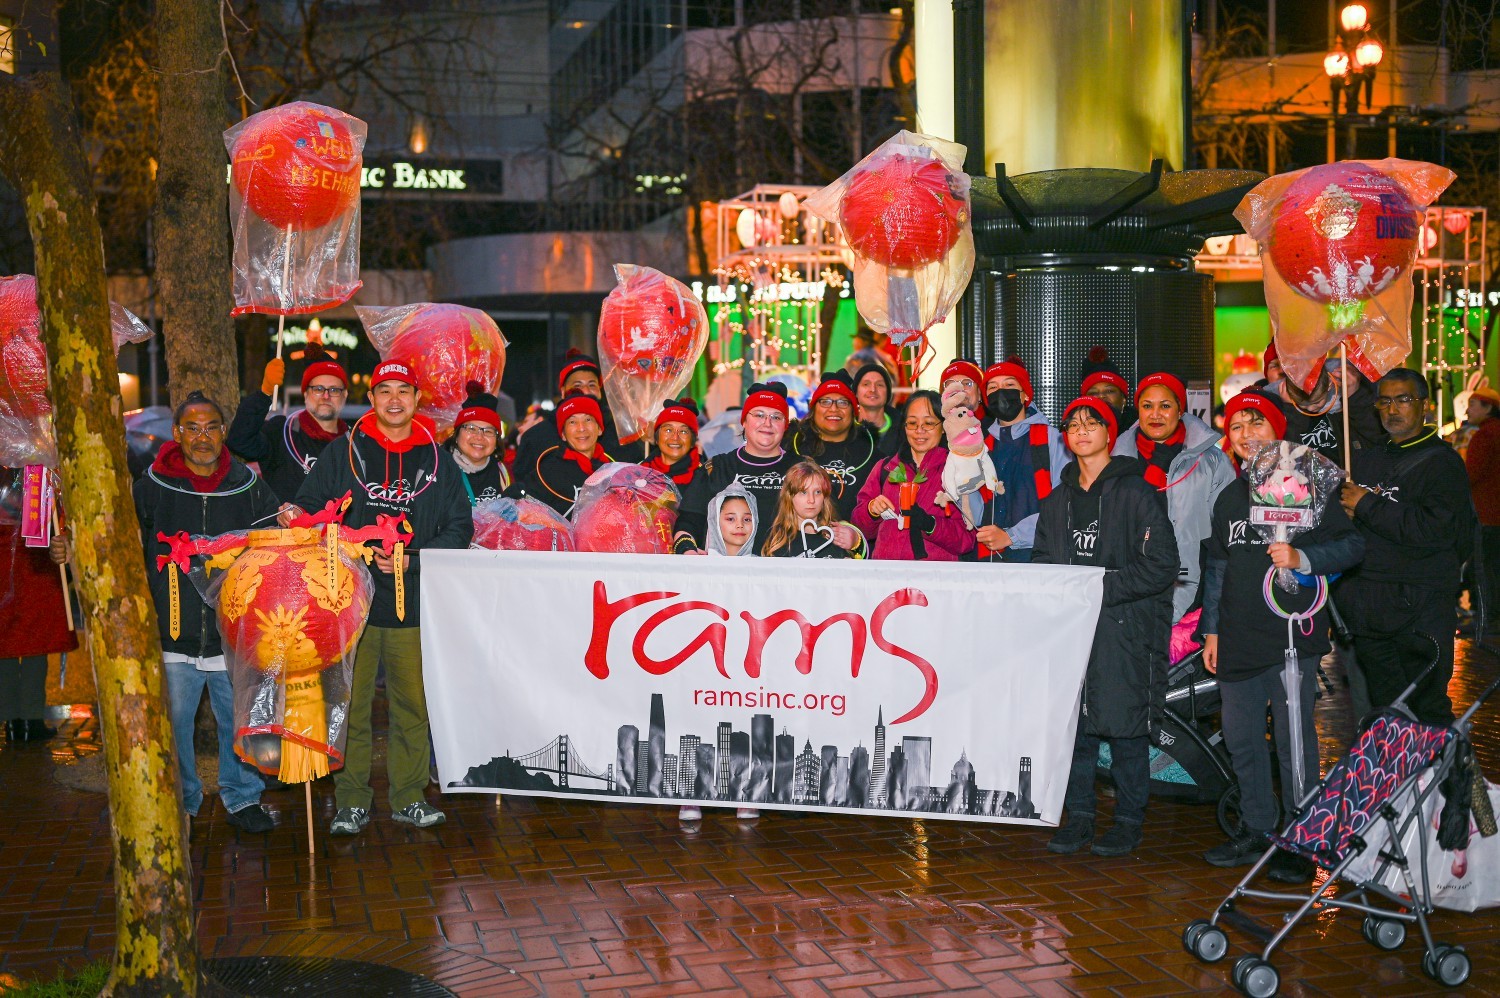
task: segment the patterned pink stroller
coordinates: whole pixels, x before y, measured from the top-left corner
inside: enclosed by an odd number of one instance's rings
[[[1241,957],[1230,974],[1237,989],[1253,998],[1270,998],[1279,990],[1280,976],[1269,961],[1272,953],[1303,918],[1318,908],[1348,909],[1364,913],[1362,932],[1366,940],[1382,950],[1395,950],[1405,942],[1408,923],[1417,924],[1424,944],[1423,971],[1442,985],[1455,988],[1470,978],[1471,962],[1463,947],[1433,941],[1427,920],[1433,909],[1426,871],[1427,837],[1418,835],[1420,857],[1409,859],[1401,843],[1410,824],[1422,821],[1422,805],[1457,762],[1461,735],[1466,737],[1472,715],[1500,683],[1492,684],[1451,727],[1416,722],[1405,704],[1421,677],[1392,705],[1371,720],[1344,757],[1304,795],[1299,813],[1279,835],[1269,836],[1269,848],[1207,920],[1195,919],[1184,928],[1182,939],[1186,950],[1206,964],[1226,956],[1229,941],[1220,923],[1233,926],[1265,944],[1260,953]],[[1249,886],[1279,849],[1301,856],[1329,871],[1329,877],[1310,894],[1253,889]],[[1275,931],[1239,910],[1238,901],[1246,898],[1298,905]],[[1375,873],[1362,880],[1348,875],[1352,863],[1366,852],[1378,821],[1390,832],[1389,846],[1380,853]],[[1406,898],[1381,885],[1380,880],[1393,866],[1401,871]],[[1328,896],[1342,876],[1355,887],[1348,895]],[[1408,796],[1421,773],[1431,770],[1434,778]],[[1377,899],[1392,903],[1396,909],[1376,906]],[[1421,882],[1414,882],[1413,866]]]

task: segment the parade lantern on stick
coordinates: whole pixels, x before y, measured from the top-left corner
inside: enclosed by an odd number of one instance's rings
[[[1307,392],[1315,389],[1329,352],[1342,347],[1353,364],[1372,381],[1400,364],[1411,351],[1410,321],[1413,293],[1411,270],[1421,248],[1423,209],[1437,198],[1456,176],[1451,170],[1428,163],[1386,158],[1379,161],[1343,161],[1270,177],[1245,196],[1234,215],[1259,243],[1268,309],[1278,355],[1287,378]]]
[[[603,369],[603,384],[622,444],[640,440],[653,424],[666,399],[675,398],[688,383],[708,341],[709,325],[704,307],[684,284],[649,267],[617,263],[614,268],[618,285],[605,298],[599,320],[598,347]]]
[[[519,500],[503,497],[478,504],[473,511],[475,527],[472,547],[493,550],[575,551],[571,523],[548,506],[535,498],[524,497]]]
[[[372,541],[387,554],[408,537],[404,517],[380,517],[376,525],[356,530],[339,526],[340,511],[298,518],[290,529],[258,529],[206,537],[157,535],[170,550],[158,559],[158,570],[188,573],[207,603],[215,607],[235,694],[235,752],[262,771],[291,784],[315,779],[342,765],[354,651],[370,609],[374,583],[367,565],[374,551],[365,544]]]
[[[810,212],[838,226],[853,255],[854,289],[859,311],[872,328],[887,334],[918,372],[928,359],[926,333],[955,306],[969,283],[975,261],[969,198],[970,181],[962,166],[967,150],[961,145],[903,130],[861,160],[853,169],[803,202]]]
[[[36,465],[56,466],[57,460],[51,401],[48,396],[48,360],[41,336],[41,317],[37,303],[36,278],[25,274],[0,278],[0,466],[14,468]],[[143,342],[153,336],[152,330],[121,305],[110,303],[112,333],[116,354],[125,342]]]
[[[363,121],[335,109],[308,102],[295,102],[252,115],[223,134],[231,162],[230,212],[234,238],[233,265],[234,314],[260,313],[278,315],[277,356],[281,355],[285,316],[321,311],[344,303],[359,289],[360,181],[367,128]]]
[[[669,478],[658,471],[637,464],[611,463],[599,468],[585,480],[571,514],[574,539],[578,551],[653,554],[671,554],[672,540],[680,503],[680,493]]]
[[[436,303],[418,303],[388,308],[358,306],[356,311],[371,341],[384,360],[401,362],[415,370],[421,395],[419,411],[432,419],[441,437],[449,432],[475,382],[485,394],[497,394],[505,370],[508,342],[494,320],[482,310],[459,305]]]

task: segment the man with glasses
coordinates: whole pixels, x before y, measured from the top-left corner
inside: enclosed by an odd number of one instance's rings
[[[239,405],[227,437],[227,447],[242,460],[258,462],[262,476],[281,501],[291,501],[329,443],[348,434],[348,427],[339,416],[347,397],[348,376],[342,366],[328,358],[315,345],[308,348],[311,360],[301,378],[304,407],[288,416],[268,416],[273,390],[285,380],[285,360],[275,358],[266,365],[260,390],[245,397]]]
[[[164,445],[146,474],[134,484],[133,495],[142,536],[148,576],[159,623],[167,691],[185,811],[190,819],[197,815],[204,797],[194,752],[195,716],[206,686],[218,730],[218,791],[231,825],[253,834],[270,831],[274,822],[259,804],[263,787],[259,772],[235,756],[233,694],[215,613],[183,578],[179,580],[176,612],[177,632],[174,636],[170,571],[157,571],[157,558],[169,550],[158,534],[214,535],[261,525],[270,528],[279,503],[266,483],[245,465],[233,459],[225,446],[225,421],[219,405],[195,391],[176,409],[172,440]]]
[[[791,453],[813,459],[829,474],[833,489],[832,498],[842,520],[851,516],[861,488],[878,458],[878,435],[872,427],[856,418],[856,399],[853,381],[843,370],[824,373],[819,384],[811,394],[808,418],[799,421],[791,442]]]
[[[1355,654],[1375,708],[1391,704],[1437,655],[1438,665],[1407,702],[1420,720],[1438,724],[1451,723],[1453,710],[1446,691],[1453,672],[1457,598],[1461,564],[1473,535],[1475,521],[1464,462],[1425,420],[1428,385],[1420,372],[1396,367],[1377,383],[1374,405],[1390,441],[1382,447],[1369,447],[1354,451],[1351,480],[1342,485],[1341,503],[1366,539],[1365,561],[1341,580],[1337,602],[1354,637]]]

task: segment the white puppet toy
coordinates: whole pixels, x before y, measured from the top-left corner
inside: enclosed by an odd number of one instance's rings
[[[950,501],[957,502],[967,528],[973,529],[982,518],[986,499],[980,490],[988,489],[990,495],[1003,494],[1003,485],[999,480],[986,446],[980,421],[968,406],[963,389],[955,384],[942,395],[941,404],[948,454],[942,473],[943,489],[936,500],[943,505]]]

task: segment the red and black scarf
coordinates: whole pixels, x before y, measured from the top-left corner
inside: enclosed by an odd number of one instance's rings
[[[186,462],[185,455],[177,441],[168,441],[162,447],[153,463],[153,470],[170,477],[188,481],[195,493],[204,494],[217,492],[231,469],[231,456],[227,448],[221,450],[215,470],[209,476],[201,476],[191,471]]]
[[[298,428],[309,440],[326,443],[348,432],[348,427],[342,420],[338,420],[336,429],[332,432],[326,430],[304,409],[298,415]]]
[[[1139,456],[1148,464],[1144,474],[1145,480],[1159,490],[1164,490],[1167,486],[1167,476],[1172,462],[1181,451],[1185,442],[1186,426],[1180,422],[1175,431],[1163,441],[1153,441],[1138,429],[1136,435]]]
[[[562,450],[561,459],[576,463],[586,476],[591,475],[595,469],[595,463],[609,463],[610,459],[601,446],[597,442],[591,455],[585,455],[565,445]]]
[[[668,465],[660,454],[648,461],[646,466],[665,474],[674,482],[679,485],[685,485],[689,483],[698,469],[701,465],[701,456],[697,450],[693,448],[688,457],[677,463],[686,462],[685,470],[674,475],[672,469],[675,465]]]

